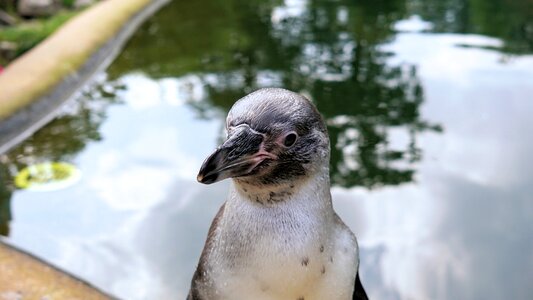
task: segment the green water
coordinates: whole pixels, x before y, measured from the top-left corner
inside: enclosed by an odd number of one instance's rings
[[[205,187],[194,181],[202,161],[222,139],[225,114],[238,98],[260,87],[277,86],[300,92],[311,98],[327,121],[332,147],[331,173],[335,208],[358,237],[361,248],[361,278],[372,299],[528,299],[531,294],[533,239],[533,174],[531,134],[533,103],[533,4],[530,0],[374,1],[203,1],[174,1],[141,27],[115,62],[61,110],[60,116],[0,160],[0,230],[10,241],[120,297],[128,299],[167,299],[184,297],[211,219],[224,199],[227,182]],[[44,192],[14,189],[13,177],[26,166],[47,161],[66,161],[78,166],[83,178],[67,188]]]

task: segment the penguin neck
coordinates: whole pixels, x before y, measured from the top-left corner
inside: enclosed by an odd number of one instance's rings
[[[290,202],[309,201],[323,202],[323,204],[331,206],[330,186],[329,177],[329,167],[326,165],[315,172],[310,176],[276,184],[266,185],[257,185],[251,184],[247,181],[237,179],[233,179],[230,189],[230,199],[234,198],[240,201],[247,201],[259,206],[269,207],[284,206],[284,204],[290,204]]]
[[[319,172],[303,181],[295,183],[293,188],[280,186],[273,190],[263,187],[260,192],[253,189],[244,191],[244,187],[235,181],[231,184],[228,198],[225,204],[223,216],[218,225],[219,239],[232,247],[229,251],[237,251],[242,254],[256,248],[264,242],[269,245],[264,249],[285,249],[287,241],[292,241],[298,249],[306,249],[317,243],[326,243],[335,225],[335,213],[332,206],[329,185],[329,174],[325,168],[324,172]],[[261,199],[269,199],[272,191],[282,199],[270,203]],[[286,188],[290,188],[291,192],[283,194]],[[256,201],[255,196],[260,197],[260,201]]]

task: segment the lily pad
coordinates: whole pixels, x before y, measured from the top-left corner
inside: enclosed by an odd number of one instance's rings
[[[20,171],[15,178],[15,184],[18,188],[23,189],[43,191],[58,190],[70,186],[79,180],[81,176],[81,172],[74,165],[63,162],[46,162],[28,166]]]

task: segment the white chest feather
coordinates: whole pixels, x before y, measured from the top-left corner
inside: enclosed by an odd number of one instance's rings
[[[357,244],[354,236],[336,215],[331,206],[329,190],[320,191],[310,182],[308,187],[300,187],[298,193],[291,196],[289,200],[268,207],[243,198],[235,189],[231,191],[222,217],[214,233],[212,252],[208,254],[206,270],[212,285],[209,299],[252,299],[303,300],[325,299],[338,300],[351,299],[358,261]]]

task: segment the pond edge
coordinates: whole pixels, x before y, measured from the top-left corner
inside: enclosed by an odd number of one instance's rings
[[[33,270],[40,270],[40,273],[54,274],[63,281],[63,284],[69,288],[73,289],[77,292],[83,293],[87,293],[90,299],[119,299],[111,294],[105,292],[89,282],[74,275],[64,270],[59,267],[49,263],[37,256],[10,243],[9,240],[0,236],[0,255],[20,261],[24,261],[24,267],[28,268],[30,265]],[[67,288],[65,288],[65,291],[59,290],[55,290],[55,292],[61,293],[65,292]],[[0,274],[0,282],[5,279]],[[28,287],[28,289],[37,288],[42,288],[40,287]],[[25,269],[22,271],[30,271],[29,269]],[[7,292],[5,291],[0,291],[1,292]]]
[[[120,52],[125,44],[142,23],[171,0],[149,0],[146,4],[141,6],[138,11],[134,12],[121,24],[111,24],[118,27],[116,33],[99,47],[93,50],[85,61],[81,63],[78,69],[67,73],[59,80],[46,89],[43,94],[32,99],[26,104],[3,118],[0,117],[0,155],[5,153],[29,137],[35,132],[52,120],[57,114],[59,108],[67,101],[97,73],[107,68]],[[21,101],[18,99],[0,99],[6,102]],[[27,59],[25,54],[16,61]],[[9,78],[5,77],[3,81],[9,83]],[[0,76],[8,76],[5,71]],[[63,27],[70,26],[68,21]],[[39,78],[35,78],[36,85]],[[57,65],[58,69],[63,66]]]

